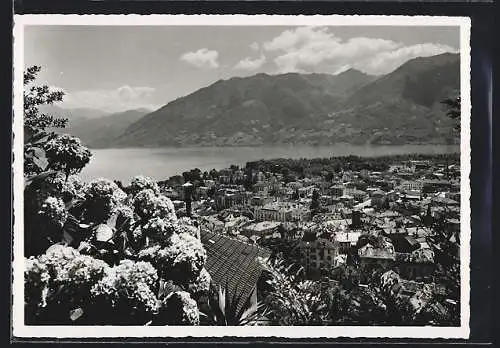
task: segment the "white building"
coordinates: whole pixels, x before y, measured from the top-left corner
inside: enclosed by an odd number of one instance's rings
[[[422,191],[423,185],[423,181],[419,180],[408,180],[401,182],[401,183],[400,187],[402,191]]]
[[[338,245],[335,243],[325,239],[320,238],[312,242],[302,242],[300,246],[303,264],[303,265],[307,271],[314,269],[316,270],[323,269],[329,269],[335,266],[335,260],[338,255]]]

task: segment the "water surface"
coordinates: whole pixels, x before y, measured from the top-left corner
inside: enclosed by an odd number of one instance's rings
[[[387,146],[356,146],[345,144],[338,144],[329,146],[272,146],[250,147],[214,147],[180,148],[152,148],[102,149],[92,149],[93,155],[91,161],[84,169],[81,174],[83,179],[88,180],[99,177],[103,177],[120,180],[125,183],[129,182],[131,178],[139,174],[149,176],[157,180],[162,180],[190,169],[198,168],[203,171],[226,168],[232,164],[243,165],[247,162],[261,159],[284,158],[308,158],[355,155],[360,156],[376,156],[417,153],[428,154],[437,154],[459,152],[459,146],[451,145],[419,145]]]

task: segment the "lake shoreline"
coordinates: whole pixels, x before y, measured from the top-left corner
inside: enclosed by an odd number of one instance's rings
[[[191,148],[195,149],[208,148],[250,148],[273,147],[282,148],[305,147],[312,147],[310,148],[319,147],[343,146],[364,147],[370,147],[374,148],[379,147],[391,147],[414,146],[435,146],[444,147],[451,146],[460,147],[460,143],[451,143],[427,142],[423,143],[419,142],[414,143],[394,144],[375,144],[369,143],[355,144],[343,142],[336,142],[338,143],[326,144],[285,144],[287,143],[279,144],[247,144],[219,145],[215,144],[207,145],[199,144],[185,145],[147,146],[149,145],[139,146],[122,146],[100,147],[94,147],[87,145],[90,150],[109,150],[146,149],[160,149],[164,148],[173,149],[186,149]]]
[[[197,168],[203,171],[227,168],[231,165],[241,166],[249,162],[284,158],[288,159],[313,158],[322,158],[356,156],[365,158],[398,155],[416,156],[421,155],[458,154],[461,148],[457,145],[414,145],[396,146],[392,145],[370,146],[357,146],[345,144],[338,144],[334,146],[307,146],[229,147],[192,147],[176,148],[172,147],[152,148],[123,148],[91,149],[93,155],[90,162],[81,173],[83,180],[89,180],[99,177],[111,178],[122,181],[128,181],[136,175],[144,175],[149,176],[156,180],[164,180],[174,175],[180,175],[185,171]]]

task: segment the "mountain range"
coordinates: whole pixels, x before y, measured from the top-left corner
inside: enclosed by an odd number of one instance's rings
[[[437,56],[416,58],[408,61],[392,72],[381,76],[374,76],[352,69],[336,75],[290,73],[277,75],[259,74],[247,77],[234,77],[227,80],[220,80],[209,86],[177,99],[154,111],[136,110],[118,114],[101,116],[70,124],[69,129],[91,147],[149,147],[172,146],[246,146],[272,144],[294,144],[327,145],[335,143],[368,144],[442,144],[456,141],[452,121],[448,119],[441,101],[446,98],[456,96],[460,90],[460,63],[459,54],[446,53]]]
[[[54,105],[45,106],[40,110],[53,116],[68,119],[68,123],[64,129],[55,129],[56,132],[63,133],[68,133],[78,137],[86,145],[93,148],[103,148],[112,147],[114,139],[124,132],[127,127],[152,111],[144,108],[139,109],[127,110],[123,112],[111,113],[96,109],[84,108],[67,109]]]

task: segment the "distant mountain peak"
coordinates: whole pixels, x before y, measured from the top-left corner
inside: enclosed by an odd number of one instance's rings
[[[353,68],[349,68],[349,69],[343,71],[337,74],[336,75],[336,76],[349,75],[354,75],[352,74],[361,75],[370,76],[370,75],[363,72],[357,69]]]
[[[458,89],[460,72],[456,54],[446,54],[423,58],[423,63],[409,61],[391,73],[381,76],[369,75],[353,67],[336,75],[316,73],[309,74],[291,73],[272,75],[264,73],[221,80],[178,99],[146,115],[130,125],[116,138],[112,146],[124,147],[131,146],[241,146],[269,144],[331,144],[336,142],[394,144],[434,141],[441,142],[448,132],[445,124],[446,116],[435,106],[443,96]]]

